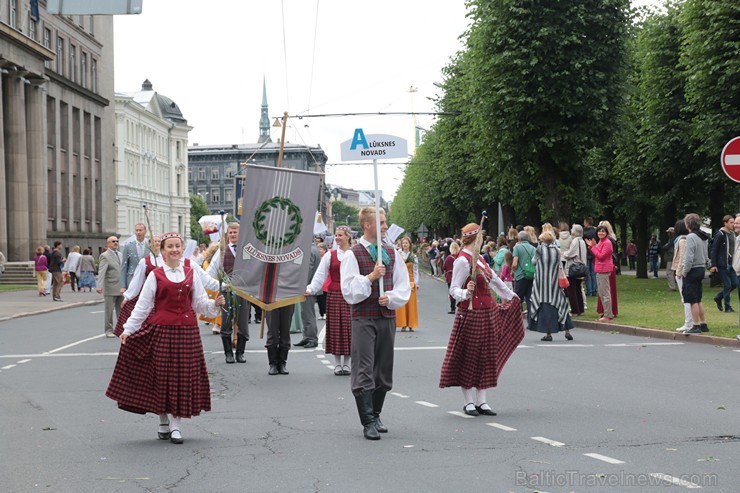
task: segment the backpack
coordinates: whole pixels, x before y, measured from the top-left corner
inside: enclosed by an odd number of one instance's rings
[[[525,278],[529,280],[534,279],[536,268],[535,264],[531,261],[533,260],[531,253],[529,257],[522,265],[522,270]]]

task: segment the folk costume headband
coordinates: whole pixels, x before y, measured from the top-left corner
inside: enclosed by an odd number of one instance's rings
[[[480,230],[480,226],[478,224],[472,223],[470,224],[465,226],[461,231],[462,237],[467,237],[474,236],[478,234]]]
[[[167,239],[175,238],[180,239],[181,243],[182,241],[182,236],[177,232],[167,232],[169,233],[165,233],[160,236],[160,247],[162,247],[164,243]]]
[[[335,230],[340,231],[347,232],[345,233],[351,234],[351,229],[350,227],[345,225],[341,225],[336,227]]]

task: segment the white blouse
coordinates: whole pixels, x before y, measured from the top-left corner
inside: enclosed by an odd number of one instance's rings
[[[146,264],[145,259],[141,259],[136,269],[133,277],[126,292],[123,294],[125,301],[129,301],[139,295],[146,279],[145,275],[146,269]],[[190,265],[194,272],[194,276],[199,277],[204,287],[209,290],[214,291],[219,291],[219,284],[217,280],[207,275],[199,265],[191,260]],[[149,253],[149,258],[153,265],[160,266],[164,266],[164,261],[161,254],[156,256],[156,262],[153,254]],[[180,259],[181,266],[184,264],[184,259]]]
[[[331,252],[327,252],[323,256],[310,284],[307,286],[306,291],[313,295],[321,294],[321,290],[329,275],[331,259]],[[337,258],[341,264],[347,252],[337,248]]]
[[[130,335],[138,331],[143,323],[149,315],[154,307],[154,303],[157,290],[157,281],[154,270],[148,276],[141,291],[140,296],[130,317],[124,325],[124,333]],[[210,318],[217,316],[219,312],[214,300],[209,299],[198,275],[193,275],[192,298],[192,304],[194,311],[205,315]],[[165,274],[169,280],[175,283],[182,282],[185,278],[185,274],[182,264],[174,269],[164,265]]]
[[[452,278],[449,293],[457,302],[462,302],[470,298],[472,293],[467,290],[466,281],[471,272],[469,261],[462,255],[458,255],[453,264]],[[498,276],[495,271],[491,270],[493,276],[488,286],[495,291],[498,296],[505,300],[509,300],[515,296],[515,294]],[[482,271],[486,266],[482,258],[483,257],[478,257],[477,264]],[[466,248],[463,250],[472,256],[472,252]]]
[[[419,280],[420,276],[419,273],[418,260],[418,256],[413,264],[412,271],[414,279],[413,280],[416,286],[420,286]],[[412,252],[404,252],[403,250],[398,250],[405,263],[411,253]]]
[[[369,278],[360,274],[358,263],[352,251],[348,249],[341,264],[340,271],[340,280],[343,297],[348,304],[357,304],[368,298],[372,292],[372,287]],[[395,256],[393,273],[393,290],[385,292],[389,299],[388,309],[395,310],[405,305],[409,300],[411,292],[407,269],[403,260],[398,252],[394,249]],[[370,244],[363,236],[358,243],[367,248]]]

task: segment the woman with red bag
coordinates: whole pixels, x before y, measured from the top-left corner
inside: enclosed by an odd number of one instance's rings
[[[566,340],[574,340],[569,330],[573,328],[573,323],[569,313],[569,308],[560,279],[567,280],[562,268],[559,248],[554,244],[555,238],[554,234],[548,230],[539,235],[540,244],[537,248],[535,256],[536,269],[531,298],[532,320],[528,329],[537,331],[546,334],[540,340],[545,341],[552,341],[552,333],[564,331]]]

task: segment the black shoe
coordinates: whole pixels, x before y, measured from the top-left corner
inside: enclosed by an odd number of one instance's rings
[[[308,339],[303,338],[299,343],[293,344],[293,346],[300,347],[304,346],[309,343]]]
[[[356,404],[361,423],[363,426],[363,434],[366,440],[380,440],[380,435],[376,427],[376,423],[373,406],[373,394],[368,392],[355,396]]]
[[[453,310],[446,312],[449,314],[455,314],[455,311],[451,311]]]
[[[552,341],[552,336],[549,334],[548,334],[541,338],[541,341],[549,342]]]
[[[246,343],[247,341],[246,337],[239,336],[237,341],[236,354],[236,362],[241,363],[247,363],[244,355]]]
[[[720,298],[714,298],[714,300],[716,304],[719,311],[722,312],[723,310],[722,303],[722,299]]]
[[[684,334],[699,334],[702,332],[700,327],[695,325],[690,329],[685,331]]]
[[[171,433],[169,429],[169,423],[165,424],[160,424],[160,430],[164,428],[167,431],[163,432],[158,430],[158,439],[161,440],[166,440],[170,439]]]
[[[222,337],[222,343],[224,350],[225,357],[225,361],[227,364],[231,364],[235,363],[233,352],[233,347],[232,342],[230,336],[226,337]]]
[[[700,324],[700,328],[701,332],[709,332],[709,331],[708,327],[706,323],[702,323],[704,324]]]
[[[270,364],[268,372],[268,375],[278,375],[279,373],[278,369],[277,364]]]
[[[375,421],[375,426],[376,430],[380,433],[386,433],[388,432],[388,428],[383,424],[379,417],[380,416],[376,416]]]
[[[568,332],[566,332],[565,335],[566,340],[571,341],[573,340],[573,336]]]
[[[735,313],[735,310],[733,309],[729,306],[727,306],[724,311],[727,313]]]
[[[303,347],[306,349],[312,348],[316,348],[318,345],[318,343],[316,342],[310,341],[312,342],[307,342]]]
[[[497,415],[493,410],[489,409],[483,409],[482,407],[485,403],[478,406],[476,406],[476,411],[481,415],[491,416],[495,416]]]
[[[266,348],[268,357],[269,366],[268,375],[279,375],[278,368],[278,346],[270,346]]]
[[[373,416],[375,420],[375,427],[379,433],[388,433],[388,428],[384,425],[380,419],[380,414],[382,410],[386,394],[386,391],[377,390],[373,391],[372,398]]]
[[[241,353],[237,352],[236,355],[236,362],[239,363],[246,363],[246,360],[244,354],[245,353]]]
[[[474,406],[473,403],[470,403],[465,406],[464,406],[463,410],[466,415],[473,416],[479,416],[480,414],[477,409],[468,410],[468,406]]]
[[[279,374],[283,375],[287,375],[290,373],[287,369],[287,360],[289,349],[289,347],[282,347],[282,346],[277,349],[277,369]]]

